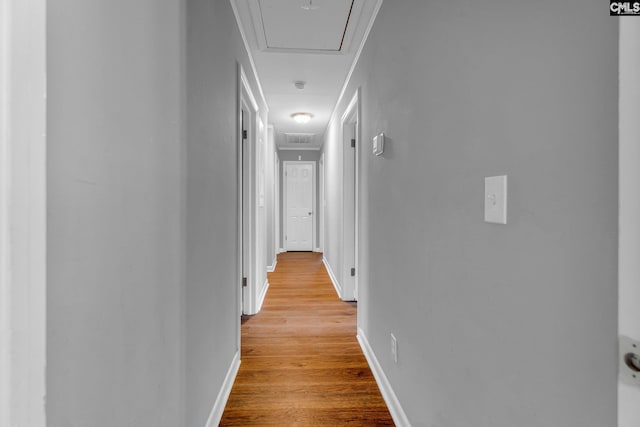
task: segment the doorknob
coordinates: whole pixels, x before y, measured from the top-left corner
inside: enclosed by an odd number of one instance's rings
[[[619,373],[619,377],[622,382],[632,386],[640,387],[640,342],[632,339],[626,336],[621,335],[619,338],[619,354],[620,360]]]
[[[312,212],[309,212],[308,215],[311,216],[312,214]]]

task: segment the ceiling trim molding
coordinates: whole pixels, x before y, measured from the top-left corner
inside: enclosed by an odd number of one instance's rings
[[[246,31],[242,23],[237,5],[236,0],[229,0],[244,44],[249,60],[250,64],[260,96],[265,106],[266,110],[265,112],[269,112],[269,109],[259,77],[253,56],[252,51],[247,38]]]
[[[346,90],[354,72],[360,56],[368,38],[383,2],[383,0],[377,0],[377,1],[370,19],[365,30],[363,37],[359,45],[350,68],[344,82],[340,93],[334,106],[328,123],[325,129],[324,134],[327,132],[329,125],[334,118],[338,107],[343,100]]]
[[[267,47],[266,37],[263,20],[262,19],[262,12],[261,8],[260,1],[249,1],[248,6],[256,37],[256,40],[259,50],[265,50]]]

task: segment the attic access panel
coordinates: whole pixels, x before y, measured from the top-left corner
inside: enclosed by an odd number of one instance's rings
[[[267,49],[274,49],[337,52],[341,50],[343,42],[350,19],[350,15],[355,0],[311,0],[311,9],[309,0],[259,0],[260,17]]]

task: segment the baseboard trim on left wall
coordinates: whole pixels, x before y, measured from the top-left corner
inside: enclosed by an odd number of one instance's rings
[[[224,410],[240,366],[240,353],[238,350],[234,356],[224,381],[215,402],[205,427],[217,427],[221,421]]]
[[[257,311],[255,312],[259,312],[261,309],[269,287],[270,285],[268,279],[265,279],[262,290],[258,298]]]
[[[273,261],[272,266],[268,266],[267,271],[267,272],[272,273],[275,271],[277,264],[277,256],[276,256]]]
[[[323,256],[323,257],[322,261],[333,285],[339,297],[342,299],[342,288],[335,275],[327,259]]]

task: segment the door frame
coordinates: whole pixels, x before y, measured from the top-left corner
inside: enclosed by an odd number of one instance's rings
[[[640,42],[638,38],[640,31],[640,22],[632,18],[621,18],[619,32],[619,199],[618,264],[618,335],[628,337],[634,340],[640,340],[640,318],[636,306],[640,293],[640,271],[637,267],[637,260],[640,255],[640,229],[638,222],[640,211],[640,196],[638,192],[640,153],[637,140],[640,130],[637,120],[640,109],[640,100],[638,96],[640,85],[635,77],[640,63]],[[618,380],[618,427],[636,427],[640,421],[640,407],[636,404],[640,394],[640,389],[623,383],[620,376]],[[620,365],[624,364],[624,354],[619,352]]]
[[[0,93],[4,94],[0,101],[0,425],[46,425],[46,230],[46,85],[46,0],[0,0]]]
[[[317,191],[316,170],[316,161],[283,161],[283,208],[282,210],[284,239],[283,243],[284,251],[288,251],[286,236],[287,236],[287,202],[288,198],[287,183],[287,166],[293,164],[310,164],[312,167],[312,234],[311,247],[309,251],[313,252],[316,245],[316,229],[317,225],[316,220],[317,215],[316,198]]]
[[[361,141],[360,118],[360,89],[358,89],[347,106],[341,118],[341,125],[343,148],[342,155],[343,187],[342,191],[343,223],[342,243],[343,251],[342,292],[341,299],[348,301],[358,301],[359,279],[359,209],[360,166],[359,162]],[[353,186],[353,204],[345,202],[350,193],[346,191],[348,186]],[[351,148],[350,141],[352,137],[356,140],[355,147]],[[351,150],[353,150],[353,162],[345,161],[351,158]],[[355,275],[351,276],[351,267],[355,268]]]
[[[280,223],[281,219],[280,202],[281,202],[280,197],[281,197],[280,190],[280,159],[277,149],[274,154],[274,226],[274,230],[275,250],[276,258],[279,253],[283,252],[283,246],[281,240]]]
[[[325,239],[324,235],[325,221],[325,174],[324,157],[324,153],[322,153],[319,160],[318,164],[319,168],[318,175],[319,173],[319,196],[318,200],[319,204],[318,213],[319,211],[318,244],[319,252],[324,253],[324,249]]]
[[[240,320],[242,314],[255,314],[257,310],[257,286],[255,282],[255,249],[256,244],[254,220],[256,216],[256,186],[254,168],[252,167],[255,154],[257,125],[257,119],[259,111],[258,104],[251,89],[250,84],[242,65],[238,63],[238,84],[237,137],[238,179],[237,188],[238,194],[237,265],[238,311],[238,350],[240,346]],[[243,137],[243,111],[246,111],[245,123],[248,136],[245,143]],[[247,286],[243,288],[243,277],[247,278]]]

